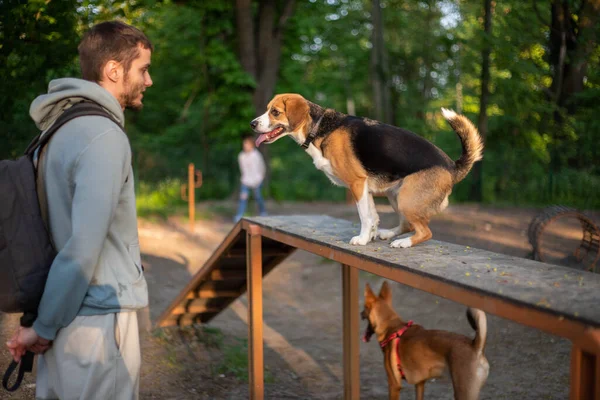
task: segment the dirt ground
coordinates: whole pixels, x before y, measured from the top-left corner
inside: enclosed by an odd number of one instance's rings
[[[173,218],[168,221],[140,220],[140,237],[150,296],[150,308],[141,313],[143,366],[140,389],[142,399],[243,399],[248,397],[247,383],[238,377],[244,377],[247,300],[243,296],[205,327],[157,330],[152,327],[156,319],[200,267],[232,227],[230,218],[214,215],[209,219],[198,221],[194,234],[186,232],[185,220]],[[268,399],[341,399],[343,394],[341,272],[339,265],[300,250],[269,274],[264,283],[264,329],[266,376],[265,394]],[[568,397],[570,345],[568,341],[488,315],[488,338],[485,352],[491,366],[490,375],[481,395],[481,399],[564,399]],[[435,239],[527,258],[531,250],[526,235],[528,224],[539,210],[460,205],[451,207],[431,223]],[[394,306],[401,315],[429,328],[446,329],[472,336],[473,332],[466,321],[464,306],[392,282]],[[361,399],[381,399],[387,396],[387,384],[380,351],[376,343],[360,344]],[[358,221],[355,207],[336,204],[269,204],[270,214],[325,214]],[[445,377],[426,384],[426,399],[453,399],[450,379]],[[22,389],[14,396],[0,391],[0,399],[33,399],[35,390],[35,377],[27,376]],[[15,316],[0,316],[0,343],[4,343],[17,324]],[[215,209],[222,213],[235,205],[227,203],[207,203],[199,207],[199,214],[207,218]],[[378,205],[383,227],[392,227],[397,221],[388,205]],[[359,285],[369,282],[378,288],[383,279],[361,272]],[[577,226],[567,224],[555,234],[577,238]],[[0,346],[0,369],[9,364],[9,356],[4,346]],[[407,384],[401,394],[402,399],[414,399],[414,389]]]

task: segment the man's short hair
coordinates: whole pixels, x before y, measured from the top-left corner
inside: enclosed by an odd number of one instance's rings
[[[78,47],[82,78],[89,81],[98,82],[102,81],[102,71],[107,62],[114,60],[123,65],[125,74],[127,74],[133,61],[139,56],[139,47],[153,51],[153,45],[142,31],[136,28],[119,21],[110,21],[97,24],[87,31]]]

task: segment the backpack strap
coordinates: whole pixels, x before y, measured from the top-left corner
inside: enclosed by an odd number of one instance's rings
[[[41,215],[49,237],[53,246],[56,247],[50,234],[48,215],[47,198],[45,191],[43,174],[39,173],[42,158],[46,146],[54,134],[65,124],[75,118],[86,116],[102,116],[108,118],[117,124],[123,130],[123,126],[111,115],[105,109],[95,102],[85,100],[75,104],[63,112],[57,119],[51,127],[37,136],[28,147],[25,153],[33,158],[36,150],[38,150],[37,158],[36,179],[36,186]]]
[[[75,104],[63,112],[52,125],[51,127],[37,135],[34,139],[28,146],[24,153],[27,155],[33,156],[34,152],[39,149],[41,151],[48,143],[54,134],[66,123],[73,119],[84,116],[103,116],[113,121],[123,130],[124,130],[123,126],[107,111],[97,103],[86,100],[80,102]]]

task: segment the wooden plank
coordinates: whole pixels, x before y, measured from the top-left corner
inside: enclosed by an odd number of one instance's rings
[[[246,259],[246,248],[235,248],[227,252],[224,256],[226,258],[241,258]],[[282,255],[286,255],[290,252],[283,251],[279,249],[269,248],[265,248],[263,251],[263,258],[270,257],[277,257]]]
[[[377,240],[365,246],[350,246],[349,241],[360,229],[359,225],[343,220],[320,215],[313,216],[250,217],[245,223],[261,225],[264,237],[280,241],[279,233],[298,240],[284,240],[286,244],[301,248],[340,262],[345,262],[341,258],[353,259],[355,266],[361,268],[358,264],[366,261],[399,272],[408,272],[442,284],[464,289],[472,293],[488,298],[500,299],[563,320],[574,321],[587,326],[600,327],[600,307],[589,307],[595,303],[600,289],[600,275],[481,250],[432,240],[409,249],[389,248],[389,242]],[[417,288],[431,292],[430,288],[417,284]]]
[[[359,308],[358,273],[357,269],[347,265],[342,265],[343,319],[343,340],[344,396],[344,400],[358,400],[360,396],[359,353]]]
[[[202,289],[195,291],[190,294],[188,298],[210,299],[217,298],[236,298],[240,296],[240,291],[236,290],[219,290],[211,288]]]
[[[190,314],[213,313],[221,311],[220,308],[213,307],[209,307],[203,299],[196,299],[191,301],[187,304],[183,304],[177,307],[172,311],[172,315],[180,315],[190,313]]]
[[[249,338],[248,342],[249,360],[249,383],[250,399],[255,400],[263,400],[264,396],[264,366],[263,343],[263,319],[262,296],[262,241],[259,227],[250,225],[247,231],[247,267],[248,305],[248,332]]]
[[[198,322],[198,317],[195,315],[189,314],[185,314],[181,316],[180,316],[178,320],[178,325],[181,326],[187,326],[192,325]]]
[[[178,316],[172,316],[162,321],[160,325],[161,328],[167,327],[178,326]]]
[[[233,270],[229,271],[217,270],[212,271],[210,278],[213,281],[241,280],[246,280],[246,269],[242,270]]]

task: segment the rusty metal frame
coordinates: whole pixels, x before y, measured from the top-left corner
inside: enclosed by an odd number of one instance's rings
[[[344,335],[344,400],[359,399],[358,315],[358,270],[362,270],[471,307],[476,307],[488,313],[571,340],[573,346],[571,364],[571,400],[600,400],[600,329],[593,329],[583,323],[565,318],[559,318],[541,309],[535,309],[500,298],[476,292],[449,282],[439,281],[433,278],[417,274],[409,271],[392,268],[366,259],[354,254],[326,247],[298,237],[252,224],[250,221],[242,220],[242,229],[255,232],[259,228],[259,235],[288,245],[342,263]],[[249,308],[260,307],[261,311],[260,318],[260,354],[249,354],[250,360],[254,359],[252,366],[250,385],[250,392],[263,388],[263,383],[252,379],[252,375],[258,366],[257,356],[262,367],[262,299],[257,299],[258,291],[250,299]],[[259,321],[252,321],[252,326],[256,326]],[[259,348],[248,349],[253,352]],[[251,304],[256,300],[258,305]],[[263,279],[260,275],[256,279]],[[257,336],[250,336],[255,340]]]
[[[573,208],[562,206],[552,206],[545,209],[532,220],[528,229],[528,238],[533,250],[533,258],[542,262],[547,262],[543,253],[543,244],[542,235],[547,227],[557,220],[565,218],[576,218],[581,224],[583,235],[579,246],[574,250],[573,254],[579,262],[583,264],[583,269],[587,270],[591,272],[596,272],[596,265],[600,259],[600,230],[588,216],[581,212]],[[588,266],[584,263],[586,256],[589,262]]]

